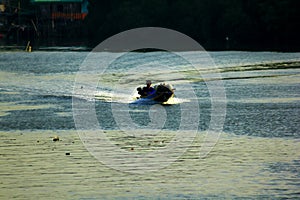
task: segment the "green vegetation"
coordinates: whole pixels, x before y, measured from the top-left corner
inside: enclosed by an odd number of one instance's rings
[[[85,20],[85,27],[88,31],[88,35],[91,40],[91,46],[97,45],[98,43],[115,34],[133,28],[151,26],[163,27],[173,29],[181,32],[191,37],[196,40],[207,49],[212,50],[240,49],[245,50],[267,50],[296,51],[300,51],[300,42],[299,38],[300,32],[300,13],[298,10],[300,7],[300,0],[198,0],[89,0],[89,13]]]
[[[107,38],[123,31],[134,28],[151,26],[169,28],[179,31],[191,37],[197,41],[205,48],[209,50],[265,50],[288,51],[300,51],[300,42],[299,38],[300,32],[300,11],[300,0],[89,0],[88,14],[84,21],[84,27],[79,26],[79,30],[71,26],[63,27],[59,38],[52,38],[54,44],[56,40],[67,40],[69,44],[75,43],[79,40],[85,41],[89,38],[89,46],[93,47]],[[17,1],[15,0],[10,2],[9,12],[13,13],[15,8],[21,7],[20,17],[27,16],[35,12],[37,2],[45,0],[23,0]],[[40,17],[30,17],[37,25],[41,22],[35,21]],[[42,33],[39,39],[49,40],[48,35],[45,39]],[[65,0],[74,2],[79,0]]]

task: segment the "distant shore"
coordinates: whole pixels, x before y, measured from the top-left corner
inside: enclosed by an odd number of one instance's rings
[[[92,47],[84,46],[41,46],[39,47],[34,47],[33,46],[32,51],[79,51],[93,51],[93,49]],[[0,46],[0,52],[11,51],[26,51],[26,46],[14,45],[10,45],[8,46]],[[269,50],[207,50],[205,51],[212,52],[216,52],[221,51],[219,52],[226,51],[236,51],[255,52],[271,52],[290,53],[296,53],[298,52],[290,51],[279,51],[273,50],[275,51]],[[134,52],[145,53],[159,51],[163,51],[165,50],[153,49],[141,49],[137,50],[132,51]],[[107,50],[103,50],[103,51],[108,52],[128,52],[124,49],[125,50],[114,51],[116,50],[110,51],[108,48]],[[185,50],[188,51],[190,50]]]
[[[33,51],[91,51],[92,49],[88,47],[82,46],[60,46],[52,47],[40,46],[42,47],[34,48]],[[0,46],[0,51],[26,51],[26,46],[16,46],[13,45],[9,46]]]

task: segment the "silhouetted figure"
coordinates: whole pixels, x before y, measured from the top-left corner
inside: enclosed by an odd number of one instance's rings
[[[142,98],[148,96],[149,96],[155,93],[155,89],[152,87],[151,86],[152,82],[149,80],[147,80],[146,83],[146,87],[143,87],[143,89],[139,87],[140,88],[137,88],[138,93],[141,97]]]

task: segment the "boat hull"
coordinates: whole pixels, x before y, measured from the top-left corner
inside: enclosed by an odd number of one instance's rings
[[[154,94],[144,97],[136,96],[134,97],[135,101],[131,103],[134,104],[142,104],[146,105],[161,104],[166,104],[164,105],[170,104],[174,104],[170,102],[174,102],[173,97],[174,99],[174,88],[169,84],[159,84],[154,86],[155,92]],[[171,103],[168,103],[169,102]]]

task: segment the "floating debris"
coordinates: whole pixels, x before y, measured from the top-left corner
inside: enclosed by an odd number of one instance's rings
[[[54,136],[53,139],[53,141],[56,141],[54,142],[59,141],[59,137],[58,136]]]

